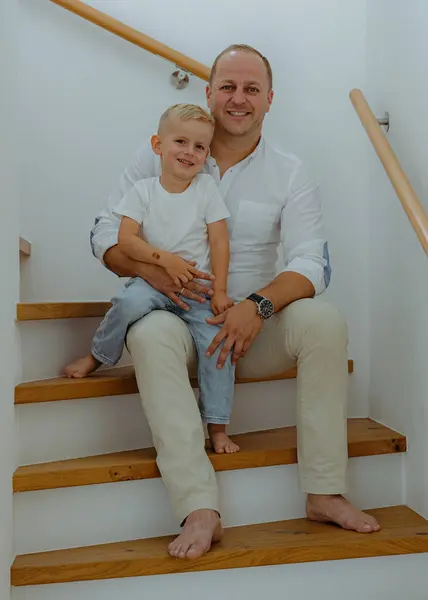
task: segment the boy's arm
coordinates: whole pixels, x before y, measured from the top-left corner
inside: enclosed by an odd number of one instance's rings
[[[216,316],[225,312],[234,305],[234,301],[227,296],[227,282],[229,266],[229,240],[225,218],[221,220],[208,224],[208,230],[211,258],[211,262],[214,279],[212,283],[213,293],[211,300],[211,310]]]
[[[139,235],[141,224],[130,217],[123,216],[120,225],[118,237],[118,244],[119,248],[126,256],[137,261],[160,266],[169,274],[177,285],[191,281],[198,271],[180,256],[174,254],[155,247],[143,240]]]
[[[225,219],[207,224],[211,258],[212,271],[215,278],[212,284],[213,292],[227,292],[227,281],[229,265],[229,238]]]
[[[118,244],[121,251],[129,258],[142,262],[150,264],[156,264],[162,267],[162,256],[164,252],[145,242],[139,235],[141,224],[133,219],[123,215],[120,226],[118,237]]]

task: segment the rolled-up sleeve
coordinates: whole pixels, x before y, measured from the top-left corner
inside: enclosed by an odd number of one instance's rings
[[[100,212],[96,220],[90,235],[90,241],[93,254],[102,262],[105,252],[118,243],[118,235],[121,217],[113,211],[125,196],[139,180],[156,176],[160,173],[160,163],[158,157],[155,157],[151,145],[147,141],[139,147],[133,159],[123,172],[117,186],[113,191],[104,207]]]
[[[321,205],[319,194],[319,186],[312,182],[302,163],[299,161],[291,178],[285,204],[281,214],[281,237],[284,265],[282,272],[296,272],[307,278],[313,285],[315,289],[315,295],[321,294],[329,286],[331,275],[331,269],[327,242],[324,230]]]

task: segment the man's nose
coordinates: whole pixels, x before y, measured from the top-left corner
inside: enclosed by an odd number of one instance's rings
[[[244,104],[246,101],[246,99],[243,88],[239,88],[237,87],[233,96],[233,102],[236,104]]]

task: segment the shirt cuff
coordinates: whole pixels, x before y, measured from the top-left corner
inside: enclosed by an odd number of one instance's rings
[[[325,291],[328,286],[330,279],[330,270],[329,265],[325,265],[324,267],[317,262],[311,259],[300,257],[296,257],[281,271],[282,273],[287,272],[294,272],[300,274],[308,279],[314,287],[315,291],[315,296],[320,294]]]

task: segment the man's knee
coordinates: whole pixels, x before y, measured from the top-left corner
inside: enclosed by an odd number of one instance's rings
[[[316,299],[305,299],[295,303],[289,307],[294,307],[294,312],[293,319],[300,330],[306,336],[322,340],[323,345],[338,344],[346,346],[348,341],[348,330],[345,318],[341,312],[329,303]]]
[[[132,325],[127,334],[127,345],[131,355],[138,355],[142,353],[146,355],[157,355],[166,349],[170,349],[176,352],[183,352],[184,355],[188,354],[191,350],[193,343],[191,336],[184,322],[178,317],[166,311],[155,310]]]

